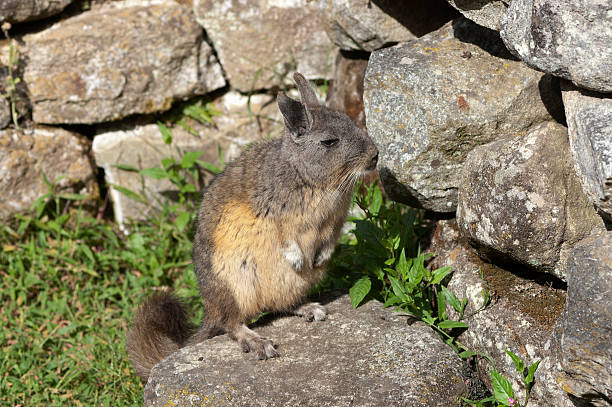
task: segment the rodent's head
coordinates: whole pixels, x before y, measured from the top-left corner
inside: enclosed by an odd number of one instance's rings
[[[366,132],[358,127],[354,123],[345,113],[333,110],[319,103],[313,88],[303,76],[296,72],[294,78],[300,92],[301,102],[292,99],[280,92],[277,98],[278,106],[284,118],[285,126],[282,144],[282,152],[306,180],[315,186],[336,188],[342,184],[347,183],[368,172],[375,170],[378,158],[378,150]]]

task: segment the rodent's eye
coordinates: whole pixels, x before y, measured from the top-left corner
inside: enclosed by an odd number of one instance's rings
[[[324,146],[329,147],[331,147],[335,145],[339,142],[339,139],[335,138],[334,139],[330,139],[322,140],[321,142]]]

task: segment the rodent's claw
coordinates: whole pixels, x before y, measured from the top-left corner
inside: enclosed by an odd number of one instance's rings
[[[321,321],[325,320],[327,316],[327,309],[318,303],[312,302],[303,305],[298,308],[294,311],[295,315],[303,317],[306,321],[310,322],[315,321]]]
[[[262,337],[250,337],[242,340],[240,344],[244,352],[253,352],[258,359],[262,360],[280,356],[274,345],[272,340]]]

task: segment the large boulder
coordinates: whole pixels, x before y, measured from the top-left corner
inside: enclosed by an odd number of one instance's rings
[[[568,293],[564,317],[561,322],[560,342],[562,374],[559,380],[564,389],[573,395],[588,400],[596,406],[609,406],[612,389],[612,313],[612,247],[612,231],[593,234],[575,246],[569,258],[567,270],[568,276]]]
[[[232,87],[243,92],[247,92],[257,89],[268,89],[292,83],[287,76],[292,71],[299,71],[309,79],[324,78],[333,60],[332,46],[324,31],[322,7],[320,1],[286,0],[281,1],[265,0],[254,2],[233,0],[222,2],[214,0],[194,0],[194,9],[197,19],[206,31],[214,46]]]
[[[111,126],[100,131],[94,138],[93,148],[96,164],[104,169],[107,183],[119,186],[147,196],[147,203],[142,203],[115,189],[111,189],[111,193],[116,221],[122,226],[129,219],[138,220],[147,219],[158,210],[163,203],[177,201],[177,188],[167,179],[144,178],[137,172],[123,170],[116,165],[127,165],[140,170],[157,167],[161,168],[161,159],[170,157],[180,160],[187,151],[200,151],[204,154],[199,159],[219,165],[219,157],[218,148],[222,150],[224,160],[229,161],[239,155],[242,149],[248,144],[262,138],[280,134],[281,128],[276,106],[271,97],[256,95],[251,97],[251,116],[247,110],[247,98],[235,92],[230,92],[214,102],[215,107],[221,114],[214,118],[215,125],[203,124],[188,119],[189,129],[176,125],[170,128],[173,140],[171,144],[166,144],[163,140],[161,132],[157,124],[139,124],[127,128]],[[196,187],[201,187],[210,179],[210,173],[202,172],[200,182]]]
[[[509,4],[512,0],[508,1],[498,0],[448,0],[449,3],[459,11],[467,18],[482,26],[499,31],[501,27],[501,23],[506,12]]]
[[[0,219],[5,219],[16,213],[28,212],[35,200],[50,191],[42,175],[51,183],[56,183],[55,194],[82,194],[86,196],[85,204],[92,208],[98,196],[98,191],[94,167],[89,156],[91,144],[85,136],[58,128],[46,127],[36,127],[29,130],[18,131],[9,129],[0,131]]]
[[[579,86],[601,92],[612,92],[612,18],[609,2],[597,0],[513,0],[503,21],[501,35],[509,50],[520,58],[528,65],[540,70],[572,81]]]
[[[456,13],[442,0],[414,0],[407,4],[392,0],[323,0],[325,7],[325,15],[326,31],[330,39],[339,47],[344,50],[371,52],[392,43],[404,42],[417,38],[438,28],[451,19],[456,17]]]
[[[562,313],[566,295],[563,285],[541,277],[535,280],[519,269],[511,271],[498,267],[479,258],[460,233],[454,220],[445,220],[437,222],[429,250],[439,255],[433,260],[433,267],[450,266],[454,272],[447,286],[458,298],[467,300],[463,321],[470,327],[460,335],[459,341],[471,350],[491,356],[499,370],[511,383],[518,400],[524,400],[524,387],[512,361],[504,351],[511,350],[529,364],[541,359],[529,405],[535,407],[576,407],[555,379],[559,374],[558,353],[552,343],[558,318]],[[493,390],[489,377],[489,365],[484,359],[479,362],[481,379]],[[452,308],[448,307],[451,318],[459,317]]]
[[[150,113],[168,110],[174,100],[187,98],[214,90],[225,85],[220,67],[207,43],[203,41],[203,34],[190,9],[170,0],[152,0],[143,2],[125,1],[112,2],[60,22],[45,31],[23,37],[27,47],[28,62],[23,79],[29,88],[33,109],[33,120],[40,123],[93,123],[119,119],[135,113]]]
[[[612,95],[582,90],[566,82],[562,82],[562,92],[567,120],[570,146],[574,159],[575,168],[586,195],[608,221],[612,223]]]
[[[0,24],[4,22],[17,23],[41,19],[48,17],[61,12],[61,11],[74,0],[0,0]]]
[[[531,69],[510,56],[496,32],[477,25],[464,18],[459,18],[437,31],[416,40],[373,52],[368,65],[364,85],[364,99],[368,131],[380,150],[379,168],[385,189],[392,199],[433,211],[451,213],[455,211],[461,169],[468,153],[476,146],[498,139],[524,133],[531,125],[551,119],[551,115],[563,115],[558,85],[553,78]]]
[[[440,406],[456,406],[458,398],[468,392],[461,376],[462,360],[428,327],[420,324],[408,325],[405,317],[383,307],[380,303],[373,301],[353,310],[347,294],[336,298],[325,296],[319,299],[326,304],[329,314],[326,321],[308,323],[296,316],[284,316],[254,330],[275,341],[282,356],[265,361],[256,360],[251,354],[242,353],[237,345],[225,335],[180,350],[156,365],[152,371],[144,392],[145,406],[188,405],[279,406],[374,406],[389,405],[419,407]]]
[[[519,263],[533,270],[550,273],[562,280],[566,279],[566,261],[573,245],[590,234],[594,230],[602,228],[604,224],[583,192],[573,167],[566,128],[554,122],[537,125],[525,135],[493,142],[473,149],[465,163],[463,177],[459,191],[459,201],[457,211],[457,220],[460,230],[482,254],[499,261]]]

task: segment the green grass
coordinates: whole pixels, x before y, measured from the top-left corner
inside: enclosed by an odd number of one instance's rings
[[[80,213],[64,214],[60,211],[50,211],[48,207],[39,216],[18,217],[0,227],[0,318],[4,328],[0,332],[0,405],[15,406],[82,405],[125,406],[142,405],[143,386],[130,367],[125,350],[125,332],[134,310],[146,295],[159,286],[173,286],[181,296],[192,299],[198,307],[196,283],[190,262],[191,246],[187,233],[179,231],[172,219],[132,225],[129,237],[125,236],[109,221],[88,217]]]

